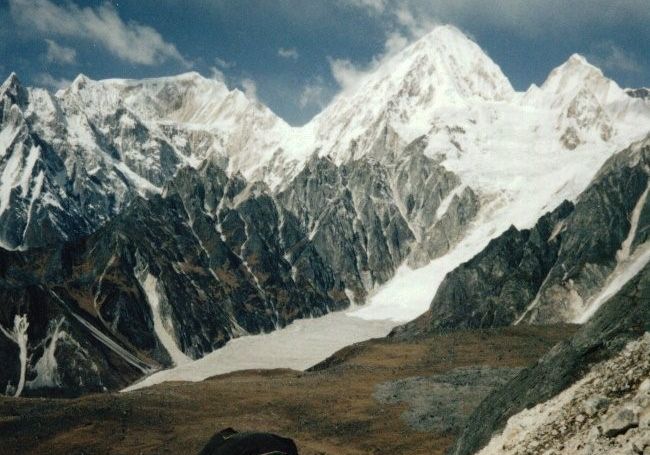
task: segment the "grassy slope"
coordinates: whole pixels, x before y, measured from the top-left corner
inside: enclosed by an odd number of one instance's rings
[[[399,418],[406,405],[383,405],[374,400],[372,395],[377,384],[402,378],[446,372],[453,368],[475,365],[515,367],[530,365],[558,341],[566,338],[574,332],[574,327],[519,327],[495,330],[464,332],[432,336],[409,342],[386,339],[372,340],[344,349],[313,371],[303,373],[286,370],[239,372],[213,378],[201,383],[181,383],[165,384],[133,393],[96,395],[73,400],[23,399],[0,399],[0,444],[3,453],[38,454],[139,454],[195,454],[215,431],[231,426],[239,430],[271,431],[295,439],[303,455],[328,454],[442,454],[452,443],[455,435],[415,432]]]

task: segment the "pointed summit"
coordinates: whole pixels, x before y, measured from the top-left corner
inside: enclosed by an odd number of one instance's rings
[[[76,91],[81,90],[85,88],[89,82],[93,81],[81,72],[72,82],[70,87],[74,90]]]
[[[395,54],[384,58],[372,69],[362,75],[354,93],[343,92],[321,113],[312,122],[318,141],[322,139],[321,152],[326,154],[332,151],[337,162],[349,159],[353,150],[357,157],[376,149],[397,148],[396,144],[382,146],[381,141],[391,141],[397,137],[407,143],[428,132],[435,120],[436,113],[441,109],[461,109],[476,102],[500,102],[511,99],[515,93],[510,83],[499,67],[485,54],[479,46],[458,29],[450,25],[442,25],[435,28],[430,32]]]
[[[460,30],[452,25],[440,25],[406,48],[392,59],[391,63],[399,65],[403,62],[411,62],[411,70],[415,69],[422,64],[427,73],[427,82],[438,85],[443,85],[445,93],[452,96],[457,96],[464,99],[475,97],[491,100],[497,100],[506,99],[513,95],[514,91],[509,81],[502,71],[478,45]],[[393,64],[388,64],[388,71]]]
[[[584,56],[577,54],[572,54],[566,62],[551,71],[548,77],[541,87],[541,91],[547,96],[551,96],[555,104],[565,102],[576,96],[581,91],[588,91],[602,104],[606,104],[615,99],[621,98],[625,94],[622,90],[616,83],[604,76],[603,72],[597,67],[588,62]]]
[[[454,40],[460,40],[473,42],[468,36],[455,26],[450,24],[436,25],[431,31],[424,35],[424,37],[430,39],[435,38],[450,42]]]
[[[577,53],[573,53],[569,58],[567,62],[568,63],[576,65],[590,65],[590,64],[585,57],[580,54]]]
[[[542,85],[542,89],[552,89],[567,86],[569,82],[578,82],[587,78],[605,78],[601,70],[588,62],[586,58],[579,54],[572,54],[567,61],[553,70],[551,72],[546,80]]]
[[[2,85],[0,87],[0,99],[7,95],[10,98],[12,102],[21,106],[27,103],[28,95],[26,89],[22,85],[16,73],[12,72]]]
[[[4,89],[9,86],[14,86],[20,83],[19,79],[16,73],[15,72],[11,72],[11,73],[2,85],[2,89]]]

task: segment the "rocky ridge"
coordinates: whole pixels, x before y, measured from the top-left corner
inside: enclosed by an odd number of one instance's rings
[[[501,454],[545,453],[552,454],[566,453],[579,454],[644,454],[650,452],[650,361],[650,333],[640,339],[629,343],[624,350],[613,358],[593,366],[586,376],[554,398],[511,417],[501,435],[492,439],[488,445],[478,455]]]
[[[569,341],[558,344],[534,365],[524,370],[507,384],[491,393],[478,407],[467,422],[451,453],[457,455],[474,454],[489,443],[491,438],[502,431],[510,417],[552,399],[586,377],[590,371],[596,371],[592,384],[611,385],[611,394],[617,395],[616,389],[620,391],[610,410],[613,414],[618,408],[614,405],[632,398],[639,386],[647,377],[647,333],[650,329],[650,266],[646,265],[640,272],[609,300],[602,305],[594,315]],[[569,429],[582,428],[582,424],[587,422],[597,424],[602,414],[600,411],[582,422],[571,419],[570,425],[564,427],[562,434],[566,434]],[[549,421],[557,420],[557,431],[562,423],[562,413],[553,411]],[[632,342],[637,342],[635,355],[624,353],[625,348]],[[576,417],[582,411],[582,406],[566,408]],[[592,370],[596,364],[614,359],[620,355],[619,359]],[[580,432],[581,437],[587,437],[588,432]],[[609,440],[606,435],[600,442]],[[585,378],[585,385],[591,380]],[[606,377],[612,379],[607,383]]]
[[[0,286],[6,318],[17,315],[27,323],[23,346],[29,357],[17,362],[8,336],[1,341],[7,367],[1,372],[0,381],[13,386],[26,377],[25,393],[42,393],[41,389],[73,394],[122,387],[141,375],[199,357],[220,347],[232,337],[275,330],[298,318],[317,316],[350,305],[343,284],[311,244],[295,218],[258,184],[249,184],[241,178],[228,178],[220,168],[207,162],[200,170],[182,170],[162,193],[147,200],[137,199],[122,213],[88,238],[47,249],[3,253]]]

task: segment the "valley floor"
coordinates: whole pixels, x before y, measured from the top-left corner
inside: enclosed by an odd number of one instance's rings
[[[214,377],[200,383],[170,382],[131,392],[89,396],[77,399],[26,399],[0,398],[0,446],[3,454],[196,454],[216,431],[230,426],[238,430],[270,431],[295,439],[302,455],[333,454],[442,454],[450,446],[464,419],[496,383],[506,380],[520,368],[531,364],[557,342],[571,336],[575,331],[574,326],[529,327],[521,326],[496,330],[459,332],[406,341],[387,338],[371,340],[347,347],[309,371],[279,370],[248,370]],[[428,406],[417,406],[424,401]]]

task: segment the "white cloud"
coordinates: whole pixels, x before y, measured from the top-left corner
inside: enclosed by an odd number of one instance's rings
[[[637,23],[650,21],[650,11],[647,0],[619,0],[615,2],[607,0],[536,0],[394,0],[338,0],[339,3],[363,7],[369,15],[376,16],[378,12],[382,12],[382,18],[390,25],[413,30],[430,28],[426,23],[453,23],[465,28],[475,26],[492,28],[496,27],[508,29],[527,36],[548,34],[553,32],[576,33],[584,33],[585,27],[601,25],[609,26],[626,24],[632,21]]]
[[[589,55],[589,59],[596,65],[607,70],[618,70],[629,73],[635,73],[642,72],[643,68],[632,54],[611,42],[603,43],[596,46],[594,52]]]
[[[230,69],[235,68],[236,64],[235,62],[231,62],[221,58],[217,57],[216,56],[214,60],[217,67],[223,69]]]
[[[333,77],[337,83],[341,88],[343,92],[349,92],[353,91],[357,88],[365,73],[371,69],[364,69],[360,68],[347,59],[339,59],[329,58],[330,69]]]
[[[57,90],[65,88],[71,85],[72,81],[68,79],[62,78],[57,79],[48,73],[40,73],[34,77],[34,83],[39,86],[47,88],[53,90]]]
[[[389,33],[384,44],[384,50],[373,58],[370,63],[364,66],[356,65],[347,59],[339,59],[329,58],[330,68],[333,77],[341,88],[343,92],[351,92],[355,90],[363,80],[367,74],[373,71],[406,47],[411,42],[408,38],[396,32]]]
[[[367,10],[369,13],[373,14],[382,13],[386,8],[387,0],[338,0],[338,3],[344,5]]]
[[[11,15],[18,24],[29,27],[46,36],[61,36],[85,39],[101,46],[120,59],[133,63],[145,65],[155,65],[169,60],[176,61],[187,67],[192,66],[179,52],[173,44],[166,42],[154,28],[131,21],[126,24],[109,2],[95,8],[78,6],[70,2],[62,6],[57,5],[49,0],[10,0]]]
[[[411,40],[422,36],[434,28],[439,22],[433,15],[411,10],[408,4],[402,4],[392,11],[393,19],[396,23],[398,28],[408,35]]]
[[[63,64],[72,64],[76,63],[76,56],[77,54],[75,49],[62,46],[58,44],[52,40],[46,38],[47,48],[46,58],[48,62]]]
[[[299,104],[303,109],[309,106],[315,106],[319,108],[324,108],[330,96],[322,78],[320,76],[312,82],[307,84],[304,86],[299,98]]]
[[[251,100],[256,101],[258,100],[257,95],[257,85],[251,78],[246,78],[241,81],[241,85],[244,92],[247,97]]]
[[[210,72],[210,78],[217,80],[225,84],[229,84],[230,78],[224,73],[236,66],[236,63],[228,61],[219,57],[214,57],[214,65],[209,68]]]
[[[299,58],[299,54],[297,50],[294,48],[282,48],[282,47],[278,49],[278,55],[283,58],[288,59],[292,59],[296,60]]]
[[[211,67],[210,68],[210,78],[213,79],[217,80],[224,83],[226,82],[226,78],[224,73],[218,68],[214,66],[213,66]]]

